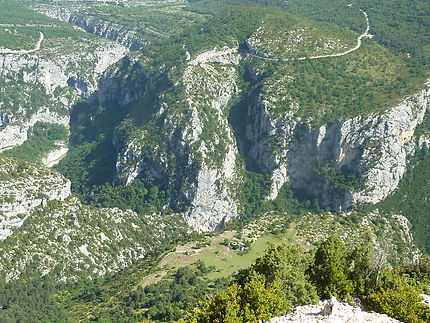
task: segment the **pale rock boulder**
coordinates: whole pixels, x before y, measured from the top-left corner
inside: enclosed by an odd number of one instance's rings
[[[423,300],[422,299],[422,303],[430,307],[430,295],[423,294],[419,295],[421,296]]]
[[[337,299],[333,298],[332,299],[319,302],[319,305],[308,305],[296,307],[293,313],[280,317],[274,318],[269,321],[271,323],[318,323],[322,322],[333,323],[342,323],[346,322],[353,323],[362,323],[366,322],[371,323],[398,323],[401,322],[386,315],[373,312],[364,311],[360,306],[352,306],[346,303],[339,302]]]

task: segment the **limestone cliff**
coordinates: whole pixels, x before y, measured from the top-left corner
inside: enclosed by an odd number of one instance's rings
[[[176,200],[188,206],[188,222],[190,226],[199,231],[213,230],[237,215],[237,206],[235,202],[235,189],[240,177],[237,167],[237,158],[238,152],[233,131],[227,120],[229,111],[228,106],[230,100],[237,91],[237,84],[238,77],[236,69],[240,57],[235,49],[223,48],[204,52],[186,63],[180,73],[171,73],[170,78],[175,80],[175,87],[181,91],[185,102],[170,102],[168,97],[172,94],[167,91],[160,93],[153,122],[130,132],[129,122],[125,122],[117,134],[118,157],[117,162],[117,181],[128,184],[145,171],[178,192]],[[152,128],[154,124],[160,125],[159,129]]]
[[[359,323],[363,322],[376,323],[395,323],[399,321],[388,316],[389,315],[366,311],[359,306],[352,306],[346,303],[343,303],[333,298],[332,299],[319,302],[317,305],[310,305],[300,306],[294,309],[293,313],[280,317],[273,318],[268,322],[273,323],[284,323],[293,322],[308,323],[331,322],[344,322]]]
[[[95,18],[91,16],[87,16],[82,13],[77,12],[70,15],[68,21],[75,24],[87,32],[115,41],[121,44],[129,49],[133,51],[138,49],[144,46],[149,44],[149,40],[145,40],[137,32],[125,27],[115,23],[101,20]]]
[[[0,240],[4,239],[12,234],[11,228],[16,228],[22,226],[29,213],[38,206],[45,205],[51,200],[63,200],[70,195],[70,181],[59,174],[50,170],[39,167],[22,162],[17,161],[11,158],[2,157],[0,160]]]
[[[110,42],[92,38],[80,43],[74,40],[67,43],[49,39],[45,39],[40,50],[31,54],[10,54],[0,55],[0,78],[4,85],[4,95],[0,103],[1,126],[0,131],[0,151],[22,144],[27,138],[27,130],[39,121],[57,123],[68,126],[69,120],[69,110],[80,97],[88,97],[97,90],[99,78],[106,69],[125,55],[127,51],[123,46]]]
[[[407,160],[415,151],[415,129],[422,122],[429,106],[430,91],[428,84],[424,89],[416,94],[406,98],[399,104],[383,112],[342,120],[337,120],[317,128],[312,128],[307,121],[295,116],[293,106],[290,112],[280,115],[271,113],[271,101],[256,99],[248,110],[247,138],[252,143],[251,156],[263,171],[270,173],[272,178],[272,188],[268,199],[275,199],[283,183],[290,182],[294,188],[304,189],[311,193],[320,197],[324,205],[330,205],[338,211],[359,203],[376,203],[382,200],[395,190],[406,170]],[[328,166],[340,170],[347,170],[357,175],[362,183],[361,187],[355,190],[346,190],[340,195],[331,188],[315,179],[317,167]]]
[[[237,201],[237,190],[243,182],[244,165],[239,161],[246,157],[263,172],[271,175],[271,189],[267,199],[275,199],[283,185],[288,182],[295,188],[301,189],[319,198],[322,205],[341,211],[361,203],[377,203],[392,193],[405,173],[408,159],[416,149],[415,129],[422,123],[428,108],[430,91],[428,85],[421,91],[382,111],[352,118],[339,119],[318,127],[312,127],[310,122],[297,116],[299,105],[292,102],[289,111],[281,114],[272,112],[272,101],[280,101],[279,95],[261,87],[259,91],[265,91],[264,99],[257,90],[250,93],[240,93],[238,86],[239,79],[237,71],[242,59],[234,48],[217,48],[188,59],[180,68],[171,70],[167,76],[175,89],[175,100],[179,97],[179,101],[172,102],[172,87],[159,92],[155,105],[155,119],[141,126],[136,126],[136,120],[127,119],[118,129],[115,142],[118,154],[116,183],[130,184],[136,177],[145,174],[170,187],[188,214],[188,225],[199,231],[215,230],[240,213],[240,206]],[[246,126],[247,155],[239,157],[238,141],[229,122],[231,99],[235,96],[248,96],[248,104],[244,118]],[[320,167],[327,167],[340,173],[353,174],[358,183],[355,187],[337,188],[316,173]],[[128,98],[125,102],[137,102],[143,99],[145,90],[136,88],[131,92],[138,95]]]

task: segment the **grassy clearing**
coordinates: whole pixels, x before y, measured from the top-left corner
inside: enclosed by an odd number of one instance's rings
[[[211,281],[221,278],[228,277],[242,269],[251,265],[258,257],[262,255],[270,244],[279,244],[287,242],[299,243],[309,248],[333,234],[340,236],[348,244],[359,244],[367,232],[372,232],[387,242],[387,247],[394,256],[395,249],[404,248],[402,240],[404,233],[400,231],[396,220],[389,218],[385,219],[377,213],[366,215],[353,212],[348,214],[329,214],[319,215],[309,214],[294,218],[272,214],[267,215],[250,223],[240,230],[232,230],[223,232],[215,236],[206,237],[197,242],[188,243],[178,247],[173,251],[166,254],[157,265],[155,271],[141,279],[138,285],[144,287],[158,282],[163,279],[170,277],[178,269],[201,261],[208,267],[214,268],[206,276],[207,280]],[[413,249],[404,251],[405,255],[410,253]]]
[[[232,275],[233,274],[241,269],[248,267],[254,262],[256,258],[264,254],[265,251],[270,244],[278,244],[290,240],[287,234],[282,234],[275,235],[271,234],[266,234],[255,241],[247,252],[243,254],[230,250],[230,252],[226,253],[217,252],[210,254],[203,259],[204,263],[208,266],[214,266],[216,269],[208,274],[208,279],[216,279]],[[227,247],[221,246],[227,249]]]
[[[247,267],[253,263],[257,257],[261,256],[270,244],[277,244],[295,240],[296,236],[295,223],[289,224],[287,219],[276,218],[275,220],[278,230],[271,232],[270,221],[262,220],[255,221],[239,232],[234,230],[223,232],[219,235],[208,237],[198,242],[194,242],[179,246],[173,251],[165,255],[158,264],[154,272],[144,277],[139,281],[138,286],[144,287],[156,283],[176,270],[193,264],[200,260],[204,262],[206,266],[213,266],[214,270],[207,274],[207,278],[210,280],[227,277],[241,269]],[[246,246],[242,252],[237,246]],[[288,228],[285,230],[279,230],[285,227]]]

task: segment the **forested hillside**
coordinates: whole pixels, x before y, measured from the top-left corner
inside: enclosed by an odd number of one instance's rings
[[[430,308],[420,302],[430,283],[429,156],[430,139],[430,3],[425,0],[316,0],[212,0],[34,1],[0,0],[0,265],[0,322],[222,322],[255,322],[290,313],[294,308],[334,297],[405,322],[430,322]]]

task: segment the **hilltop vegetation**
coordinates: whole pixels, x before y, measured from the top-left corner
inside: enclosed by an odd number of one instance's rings
[[[27,25],[34,24],[51,24],[53,21],[47,17],[28,9],[18,2],[11,0],[1,0],[0,5],[2,9],[2,14],[0,24],[0,48],[19,49],[32,49],[39,38],[39,32],[33,27],[27,27]]]
[[[422,303],[419,294],[425,289],[429,279],[429,259],[423,258],[418,265],[399,267],[393,270],[375,261],[376,256],[371,245],[360,246],[349,252],[346,250],[345,246],[336,236],[332,236],[322,243],[317,249],[313,257],[308,255],[299,247],[284,245],[269,248],[264,256],[257,259],[254,265],[240,272],[228,289],[206,302],[201,302],[195,310],[189,313],[189,317],[183,322],[209,322],[231,320],[242,322],[265,320],[284,313],[287,306],[314,303],[320,297],[328,298],[332,296],[345,300],[351,300],[352,296],[359,297],[367,303],[369,309],[388,314],[404,322],[427,322],[430,318],[430,309]]]
[[[359,297],[369,308],[407,322],[429,322],[430,311],[419,303],[421,294],[430,281],[428,257],[413,265],[406,260],[419,254],[408,231],[410,219],[416,244],[425,252],[430,252],[428,208],[430,153],[423,147],[409,163],[409,170],[392,196],[373,206],[366,205],[343,213],[332,213],[317,192],[294,188],[286,181],[274,200],[267,200],[273,188],[273,174],[251,158],[251,149],[257,150],[268,141],[269,149],[290,149],[276,144],[291,134],[291,147],[302,140],[291,133],[296,123],[310,131],[324,125],[319,136],[334,123],[385,111],[421,88],[428,77],[430,50],[428,1],[391,0],[376,2],[368,0],[237,0],[199,0],[181,4],[165,2],[136,7],[90,6],[73,14],[79,20],[90,19],[94,25],[120,29],[145,42],[145,46],[124,58],[106,72],[101,80],[89,73],[94,62],[85,59],[104,41],[64,23],[42,16],[11,0],[0,0],[5,13],[0,19],[0,46],[15,49],[32,48],[41,31],[46,36],[39,54],[55,63],[65,54],[77,58],[68,67],[67,85],[50,92],[39,82],[23,82],[24,75],[40,70],[36,63],[10,79],[0,78],[1,110],[26,120],[43,107],[60,116],[71,115],[70,132],[59,124],[36,122],[28,131],[28,139],[22,145],[1,153],[0,159],[17,165],[17,172],[1,171],[0,179],[12,184],[18,179],[24,183],[28,173],[37,178],[38,173],[72,181],[72,196],[62,201],[44,201],[28,214],[21,228],[13,228],[13,235],[0,243],[0,320],[72,321],[138,322],[143,320],[197,322],[225,321],[250,322],[266,319],[330,296],[349,301]],[[197,206],[193,199],[203,165],[207,170],[204,180],[216,188],[214,194],[204,189],[202,195],[217,195],[224,185],[227,163],[236,180],[227,183],[239,215],[224,231],[205,235],[191,234],[183,218]],[[309,171],[315,177],[304,185],[319,181],[339,194],[364,188],[360,172],[326,162]],[[263,126],[251,148],[250,129],[253,107],[268,111],[262,125],[292,123],[266,139]],[[55,149],[60,142],[70,141],[70,152],[52,171],[35,164],[49,151]],[[314,59],[308,57],[341,53],[357,46],[357,38],[367,27],[361,8],[369,14],[371,38],[364,38],[360,48],[343,56]],[[430,129],[429,116],[414,134],[426,142]],[[86,87],[100,86],[99,92],[77,94],[82,81]],[[202,132],[192,138],[184,129],[188,127]],[[268,164],[290,157],[281,154]],[[211,183],[212,172],[223,174]],[[293,178],[288,169],[281,175]],[[229,198],[220,193],[219,201]]]
[[[34,48],[36,43],[39,38],[39,31],[43,32],[48,40],[58,38],[82,38],[82,33],[69,25],[60,21],[53,19],[27,8],[24,3],[18,2],[14,0],[1,0],[0,4],[2,8],[2,15],[0,18],[0,48],[7,48],[17,50]],[[89,34],[86,37],[92,38]]]
[[[292,104],[298,104],[297,115],[311,121],[313,125],[317,126],[334,121],[380,111],[397,104],[407,95],[420,89],[425,81],[427,74],[426,69],[418,70],[413,67],[401,56],[397,56],[391,51],[370,41],[365,41],[360,50],[345,56],[332,59],[308,60],[281,64],[275,72],[263,81],[263,98],[275,102],[271,106],[272,111],[279,114],[287,112]],[[272,97],[275,92],[280,99]]]

